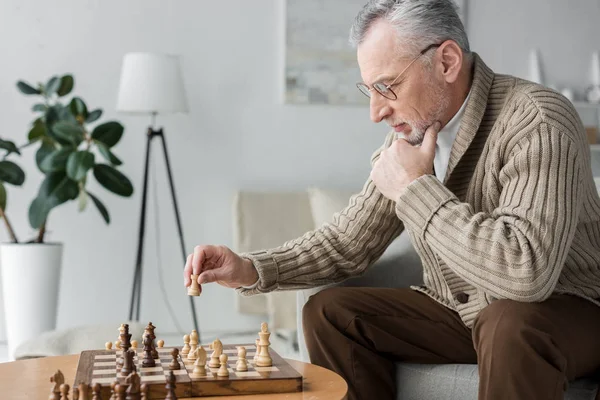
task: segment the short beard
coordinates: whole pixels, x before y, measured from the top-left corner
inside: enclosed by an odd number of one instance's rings
[[[434,107],[425,120],[407,120],[405,121],[412,129],[408,135],[404,135],[404,139],[410,144],[414,146],[420,145],[424,139],[426,130],[437,121],[438,121],[448,107],[450,102],[450,97],[444,87],[435,85],[433,81],[429,80],[427,82],[425,94],[435,100]]]

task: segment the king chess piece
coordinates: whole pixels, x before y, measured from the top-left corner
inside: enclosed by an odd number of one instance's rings
[[[261,332],[258,333],[260,338],[259,344],[260,350],[256,362],[256,366],[263,367],[268,367],[272,366],[272,360],[269,353],[269,347],[270,343],[269,341],[270,333],[268,330],[268,324],[263,322],[261,325]]]

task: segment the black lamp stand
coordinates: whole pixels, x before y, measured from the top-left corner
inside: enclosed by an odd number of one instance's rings
[[[183,265],[185,265],[186,259],[186,255],[180,216],[177,202],[165,138],[162,127],[158,131],[149,126],[147,134],[147,139],[144,174],[143,190],[137,252],[137,258],[134,275],[129,314],[129,320],[132,320],[135,313],[135,321],[139,321],[141,296],[142,268],[142,263],[144,239],[145,230],[149,167],[150,151],[152,140],[157,137],[161,139],[173,203],[183,259]],[[200,343],[200,331],[198,326],[193,297],[190,295],[190,303],[194,326],[197,331]]]

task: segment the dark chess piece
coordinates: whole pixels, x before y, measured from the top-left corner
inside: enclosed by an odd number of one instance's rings
[[[124,361],[124,355],[131,347],[131,336],[132,336],[129,332],[129,325],[127,324],[123,324],[123,331],[120,335],[121,348],[123,352],[122,351],[122,355],[117,362],[119,364],[117,365],[122,365]]]
[[[141,400],[148,400],[148,387],[146,383],[145,383],[140,386],[141,395]]]
[[[92,387],[93,395],[92,400],[101,400],[101,386],[99,383],[95,383]],[[112,399],[114,395],[114,386],[116,383],[115,381],[111,386],[112,391],[111,398]]]
[[[61,395],[60,388],[60,387],[65,381],[63,373],[59,370],[57,370],[57,371],[54,375],[50,377],[50,382],[54,384],[52,387],[51,392],[49,398],[49,400],[60,400]]]
[[[127,387],[126,385],[118,384],[116,385],[115,386],[116,400],[126,400],[126,391]]]
[[[126,390],[126,400],[140,400],[141,396],[141,377],[134,371],[126,378],[125,382],[128,386]]]
[[[166,390],[167,388],[167,395],[164,400],[177,400],[176,394],[175,392],[176,386],[175,381],[176,383],[176,379],[174,374],[172,370],[170,373],[167,379]]]
[[[61,396],[60,400],[69,400],[69,396],[70,386],[69,384],[61,384],[60,387]]]
[[[123,365],[121,369],[121,375],[123,376],[127,376],[131,373],[137,370],[134,364],[134,360],[135,352],[132,350],[128,350],[126,353],[124,350],[124,361]]]
[[[154,341],[156,338],[154,331],[156,327],[151,323],[153,322],[149,322],[149,323],[145,329],[145,334],[148,334],[152,339],[152,355],[154,359],[159,359],[158,351],[156,349],[154,345]]]
[[[179,356],[179,352],[178,348],[173,348],[171,352],[172,360],[170,364],[169,365],[169,369],[172,370],[178,370],[181,368],[178,357]]]
[[[77,389],[78,395],[80,400],[89,400],[90,386],[82,382],[76,387],[78,388],[73,388],[73,400],[75,400],[75,392]]]
[[[145,335],[144,338],[143,342],[144,348],[144,357],[142,363],[142,367],[154,367],[156,364],[152,354],[152,339],[150,335]]]

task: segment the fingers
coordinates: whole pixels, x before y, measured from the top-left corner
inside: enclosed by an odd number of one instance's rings
[[[222,277],[223,273],[221,269],[213,269],[205,271],[199,275],[199,283],[202,284],[208,283],[215,282],[222,279]]]
[[[209,246],[196,246],[194,249],[192,261],[192,266],[191,273],[197,275],[201,273],[205,262],[208,257],[209,259],[207,252],[210,252]]]
[[[437,140],[437,135],[441,128],[441,122],[437,121],[427,128],[421,147],[421,150],[429,154],[435,155],[435,148]]]
[[[183,276],[184,274],[184,285],[185,287],[190,286],[191,282],[191,280],[190,276],[192,272],[192,263],[193,255],[191,254],[187,256],[186,263],[184,269]]]

